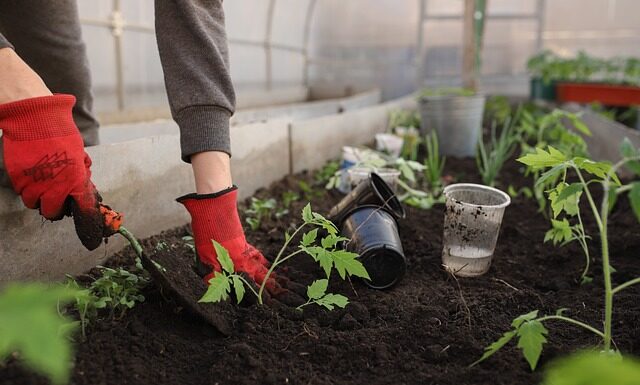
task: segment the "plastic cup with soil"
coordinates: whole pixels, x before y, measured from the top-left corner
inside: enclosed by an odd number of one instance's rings
[[[396,221],[393,215],[383,208],[376,206],[364,206],[356,209],[349,214],[342,226],[342,234],[351,240],[344,246],[347,250],[358,254],[371,279],[364,282],[373,289],[387,289],[398,283],[404,275],[406,270],[406,261],[399,235]]]
[[[367,206],[383,207],[397,219],[405,218],[405,211],[401,203],[394,193],[390,186],[376,173],[372,173],[369,178],[364,180],[330,210],[328,218],[339,227],[340,227],[348,215],[358,207]]]
[[[391,187],[392,191],[397,191],[398,180],[400,176],[400,171],[390,168],[381,168],[367,167],[356,166],[347,170],[352,189],[354,188],[364,181],[371,178],[372,173],[379,175],[387,185]]]
[[[442,260],[446,270],[458,276],[469,277],[482,275],[488,271],[492,260],[505,209],[510,203],[510,196],[497,189],[483,185],[462,183],[450,185],[443,190],[446,198],[446,207],[445,211]]]
[[[384,152],[395,157],[399,156],[403,147],[404,142],[403,138],[397,135],[385,133],[380,133],[375,135],[376,143],[376,150]]]

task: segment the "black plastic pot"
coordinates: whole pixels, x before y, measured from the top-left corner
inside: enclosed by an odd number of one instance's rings
[[[333,223],[340,227],[350,212],[359,207],[369,205],[383,207],[396,218],[405,218],[405,212],[403,207],[391,188],[380,176],[375,173],[371,173],[371,177],[359,184],[336,205],[330,211],[328,217]]]
[[[381,207],[373,206],[363,206],[352,211],[346,218],[342,227],[342,235],[350,239],[346,245],[345,249],[358,254],[361,261],[367,270],[371,279],[364,282],[373,289],[385,289],[391,287],[401,280],[406,270],[406,261],[398,232],[397,224],[393,215]]]

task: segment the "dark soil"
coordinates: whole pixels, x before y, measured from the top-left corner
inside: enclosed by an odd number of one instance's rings
[[[116,321],[103,320],[90,327],[86,342],[78,343],[72,383],[77,384],[449,384],[537,384],[546,365],[550,360],[578,349],[598,345],[598,338],[573,326],[559,322],[548,322],[550,333],[537,371],[533,373],[513,342],[484,363],[472,368],[467,367],[482,354],[484,348],[508,329],[513,318],[536,309],[543,313],[552,313],[561,308],[567,308],[567,314],[599,328],[603,319],[603,292],[599,259],[593,265],[594,283],[581,286],[577,281],[584,263],[582,254],[575,244],[560,249],[541,242],[549,222],[538,212],[535,201],[516,198],[506,212],[492,267],[488,273],[478,278],[453,278],[445,273],[441,265],[443,205],[427,211],[408,208],[407,218],[398,223],[409,269],[401,283],[389,291],[373,291],[360,282],[343,282],[334,276],[329,290],[347,295],[351,301],[346,309],[329,312],[310,305],[302,314],[286,306],[261,307],[256,305],[225,307],[224,313],[229,323],[229,336],[223,336],[207,323],[192,315],[153,284],[145,290],[146,301]],[[626,201],[621,199],[610,219],[610,241],[615,283],[619,283],[640,274],[638,225]],[[614,337],[617,347],[625,353],[640,354],[640,287],[633,287],[615,296]],[[283,241],[283,231],[299,220],[299,213],[304,204],[303,199],[291,205],[291,214],[263,223],[259,232],[248,232],[248,239],[268,256],[273,256]],[[158,242],[165,242],[174,255],[191,260],[194,256],[181,238],[190,232],[186,226],[143,241],[147,252],[152,253]],[[309,257],[293,260],[284,274],[303,285],[322,275]],[[24,371],[13,361],[0,370],[0,384],[39,384],[47,382]],[[474,160],[448,159],[447,172],[458,181],[478,182]],[[314,181],[309,175],[288,178],[259,193],[261,197],[279,197],[287,190],[301,191],[297,180]],[[311,199],[314,210],[325,213],[341,198],[337,193],[324,191]],[[531,182],[522,177],[515,162],[511,162],[502,173],[502,180],[519,187]],[[129,250],[112,258],[111,265],[129,265],[134,254]],[[591,224],[592,255],[599,256],[596,233]]]

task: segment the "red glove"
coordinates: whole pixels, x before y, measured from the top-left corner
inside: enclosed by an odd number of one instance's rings
[[[217,193],[201,195],[195,194],[188,194],[177,199],[178,202],[183,204],[191,215],[195,245],[197,253],[201,261],[216,271],[221,271],[212,241],[215,240],[228,250],[236,271],[243,271],[259,284],[261,285],[267,272],[268,260],[255,248],[247,243],[237,210],[237,187],[233,187]],[[213,272],[205,277],[205,283],[213,276]]]
[[[0,105],[0,128],[3,132],[4,161],[6,170],[14,189],[20,195],[26,207],[33,209],[38,208],[42,216],[50,220],[59,220],[65,215],[73,215],[77,233],[84,246],[90,250],[97,248],[101,243],[103,235],[103,223],[99,208],[100,197],[90,178],[91,158],[85,153],[82,139],[72,117],[72,109],[75,103],[75,97],[71,95],[58,94],[56,95],[26,99]]]

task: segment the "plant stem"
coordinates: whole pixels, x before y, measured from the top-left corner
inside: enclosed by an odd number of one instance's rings
[[[244,284],[245,286],[249,288],[252,293],[259,299],[260,299],[260,297],[259,295],[248,281],[241,275],[236,274],[235,276],[239,278]]]
[[[577,211],[577,217],[579,222],[580,230],[580,234],[579,242],[585,254],[586,260],[586,265],[584,270],[581,276],[581,280],[584,280],[588,273],[590,266],[590,256],[588,246],[586,240],[586,235],[579,209]]]
[[[609,352],[611,343],[612,315],[613,305],[613,294],[611,282],[611,270],[609,260],[609,254],[607,228],[607,223],[609,208],[608,209],[609,186],[609,179],[607,178],[603,184],[603,195],[601,207],[601,220],[600,229],[601,239],[602,255],[603,271],[605,287],[605,314],[604,337],[604,348],[605,352]]]
[[[266,284],[269,278],[278,264],[281,263],[280,260],[284,251],[288,246],[291,240],[308,224],[304,223],[299,227],[297,228],[291,236],[287,239],[274,260],[264,278],[259,290],[258,295],[258,301],[261,306],[263,303],[262,295],[266,286]]]
[[[543,322],[547,320],[561,320],[581,327],[592,332],[593,333],[603,338],[606,337],[604,333],[587,324],[580,321],[575,320],[571,318],[559,315],[549,315],[536,319],[540,322]]]
[[[118,231],[118,233],[119,233],[126,238],[138,256],[138,257],[142,258],[143,250],[140,244],[132,233],[129,232],[126,228],[121,226]]]
[[[612,290],[612,294],[615,294],[624,289],[633,285],[640,283],[640,277],[633,279],[622,284],[618,286]]]

